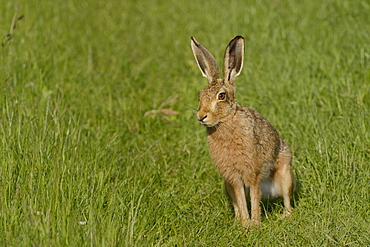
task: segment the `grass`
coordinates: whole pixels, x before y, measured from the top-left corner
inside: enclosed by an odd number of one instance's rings
[[[183,0],[171,1],[52,1],[41,3],[31,0],[20,0],[18,12],[15,1],[0,2],[0,29],[3,38],[0,50],[0,143],[0,245],[5,246],[368,246],[370,223],[370,138],[369,134],[370,84],[370,6],[368,1],[208,1],[192,3]],[[294,152],[294,172],[300,188],[295,199],[293,218],[281,220],[282,205],[278,203],[267,204],[261,227],[252,229],[248,235],[234,222],[233,212],[223,191],[223,183],[209,157],[204,128],[196,123],[197,92],[206,85],[206,79],[202,78],[190,49],[190,35],[195,37],[212,52],[220,64],[226,43],[237,34],[246,37],[245,68],[237,80],[237,96],[239,103],[257,110],[273,123]],[[175,111],[180,114],[166,114],[163,109]],[[14,18],[16,29],[11,24]]]

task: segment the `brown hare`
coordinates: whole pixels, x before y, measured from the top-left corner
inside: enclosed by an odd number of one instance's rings
[[[208,86],[201,90],[199,96],[199,104],[197,115],[199,122],[207,128],[207,136],[211,156],[219,172],[225,180],[225,189],[233,205],[236,219],[240,220],[242,225],[247,228],[252,225],[258,225],[261,221],[261,208],[260,204],[261,198],[272,198],[282,196],[286,210],[287,217],[292,210],[291,201],[295,185],[295,181],[291,167],[292,154],[290,149],[280,137],[276,129],[259,113],[246,107],[238,106],[235,97],[235,79],[240,73],[243,67],[244,51],[244,37],[236,36],[229,43],[225,51],[223,69],[223,79],[219,79],[219,70],[215,59],[210,52],[191,36],[191,46],[198,65],[204,77],[208,78]],[[249,196],[251,204],[251,219],[248,212],[246,200]]]

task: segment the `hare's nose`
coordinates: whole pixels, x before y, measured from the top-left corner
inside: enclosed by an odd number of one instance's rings
[[[203,116],[205,117],[201,117],[198,119],[200,122],[204,122],[202,121],[207,118],[207,115]]]

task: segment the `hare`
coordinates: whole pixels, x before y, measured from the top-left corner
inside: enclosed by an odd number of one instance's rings
[[[253,225],[259,225],[261,221],[261,209],[260,202],[262,198],[272,198],[282,196],[287,217],[292,210],[291,201],[295,185],[295,181],[291,167],[292,156],[290,148],[280,137],[276,129],[260,114],[254,110],[237,105],[235,97],[235,79],[240,73],[243,67],[244,51],[244,37],[236,36],[229,43],[225,50],[223,69],[223,79],[219,79],[219,70],[215,59],[210,52],[191,36],[191,47],[198,65],[204,77],[208,78],[208,85],[200,91],[197,115],[199,122],[207,128],[207,137],[210,149],[210,154],[219,172],[225,180],[225,189],[232,203],[235,213],[235,218],[241,222],[242,226],[248,228]],[[249,196],[251,206],[251,218],[248,211],[246,200]]]

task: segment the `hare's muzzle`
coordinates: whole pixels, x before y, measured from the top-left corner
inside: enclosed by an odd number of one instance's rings
[[[206,124],[204,121],[207,117],[207,115],[202,116],[204,115],[200,116],[198,114],[197,118],[198,116],[198,122],[199,120],[200,124],[207,126],[207,122]]]
[[[205,115],[205,116],[198,119],[200,122],[204,122],[202,121],[207,118],[207,115]]]

